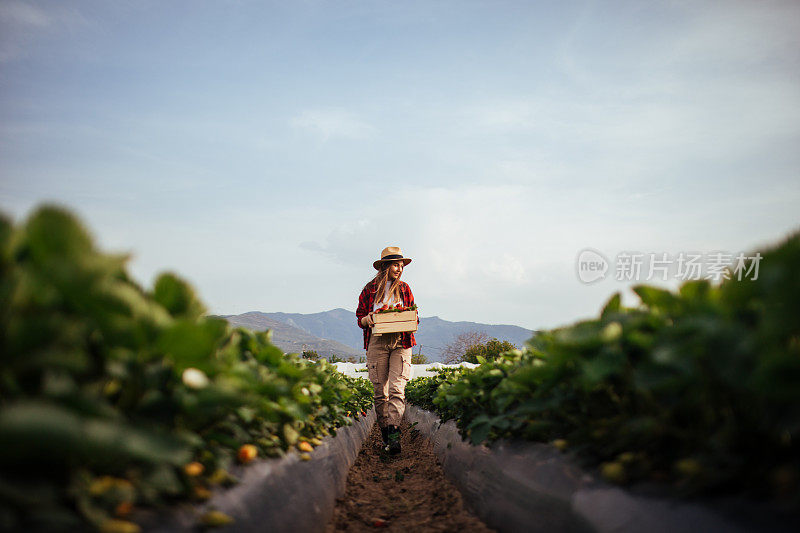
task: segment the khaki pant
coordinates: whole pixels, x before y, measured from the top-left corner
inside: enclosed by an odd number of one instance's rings
[[[383,428],[389,425],[399,426],[405,410],[405,387],[411,376],[411,365],[412,349],[400,346],[400,333],[390,333],[377,336],[371,335],[366,357],[368,376],[374,387],[374,401],[379,427]]]

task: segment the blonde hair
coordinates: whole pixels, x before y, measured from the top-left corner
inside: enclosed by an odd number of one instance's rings
[[[389,281],[389,267],[392,263],[401,261],[396,261],[392,262],[386,262],[381,264],[381,267],[369,284],[374,284],[376,289],[376,295],[375,297],[377,302],[383,301],[386,285]],[[403,302],[400,290],[400,275],[394,281],[390,289],[389,298],[390,302],[393,299],[398,302],[404,303]]]

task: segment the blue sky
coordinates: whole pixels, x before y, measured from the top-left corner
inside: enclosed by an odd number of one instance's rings
[[[404,272],[424,316],[550,328],[595,314],[608,295],[631,284],[609,278],[587,286],[576,278],[575,258],[587,246],[613,258],[618,252],[747,251],[778,240],[799,226],[800,175],[800,5],[796,2],[499,2],[495,1],[83,2],[0,0],[0,209],[18,221],[43,202],[55,202],[73,209],[89,226],[104,250],[133,252],[130,271],[146,287],[160,271],[174,270],[194,284],[212,313],[231,314],[254,310],[310,313],[340,307],[353,309],[382,247],[398,244],[413,261]]]

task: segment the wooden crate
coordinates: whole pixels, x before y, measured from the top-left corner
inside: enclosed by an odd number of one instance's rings
[[[372,333],[377,334],[399,332],[410,332],[417,331],[418,323],[418,314],[417,310],[381,313],[372,314],[375,324],[372,328]]]

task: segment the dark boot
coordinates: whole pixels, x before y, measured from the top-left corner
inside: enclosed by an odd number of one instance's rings
[[[387,427],[382,427],[380,428],[382,437],[383,444],[384,446],[388,445],[389,442],[388,437],[389,428]]]
[[[388,439],[389,442],[388,447],[388,452],[392,455],[396,455],[401,453],[400,436],[400,428],[397,426],[389,426]]]

